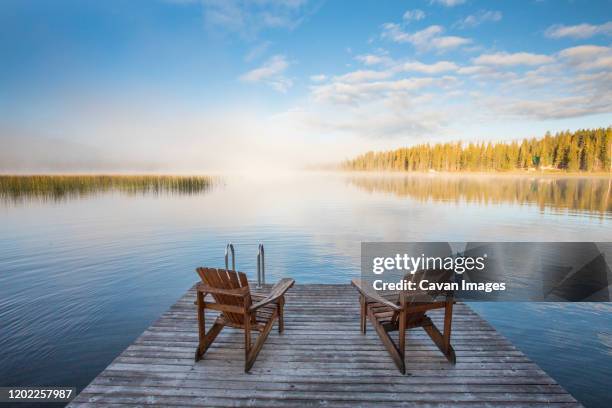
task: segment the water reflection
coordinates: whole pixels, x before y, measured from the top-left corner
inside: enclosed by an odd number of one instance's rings
[[[391,193],[401,197],[408,197],[423,202],[429,201],[460,202],[483,204],[536,204],[541,210],[550,209],[563,209],[601,213],[612,212],[612,204],[610,197],[612,177],[569,177],[543,176],[539,177],[505,176],[403,175],[355,175],[347,178],[349,184],[370,192],[380,192]]]
[[[217,179],[206,176],[175,176],[153,175],[34,175],[30,176],[9,175],[0,177],[0,201],[7,203],[17,203],[25,201],[60,201],[77,198],[81,198],[101,193],[115,191],[127,194],[171,194],[175,193],[184,195],[199,194],[208,191]]]
[[[1,201],[41,200],[26,204],[0,206],[0,385],[85,386],[187,290],[197,279],[195,266],[223,267],[223,249],[230,240],[236,248],[236,268],[255,278],[257,246],[262,242],[266,248],[266,275],[270,282],[283,277],[294,277],[298,283],[346,283],[360,275],[360,241],[433,241],[472,242],[508,240],[523,241],[610,241],[610,215],[540,211],[535,206],[506,204],[481,206],[450,194],[451,201],[433,201],[431,194],[415,195],[423,200],[397,198],[389,194],[370,194],[366,191],[394,191],[376,188],[388,175],[367,181],[370,188],[356,188],[356,174],[300,172],[295,174],[243,175],[224,174],[221,189],[216,182],[184,187],[180,182],[167,190],[154,184],[136,188],[134,181],[106,189],[38,187],[36,183],[27,188],[1,188]],[[598,333],[609,333],[610,306],[599,302],[584,307],[590,314],[561,305],[541,311],[519,304],[491,317],[490,322],[508,320],[518,348],[524,343],[538,345],[530,355],[538,363],[550,357],[559,359],[545,368],[582,401],[593,406],[609,397],[605,382],[611,366],[607,336]],[[552,337],[566,339],[569,347],[554,353],[546,347]],[[429,183],[445,183],[441,174]],[[541,315],[541,323],[532,321],[532,314]]]
[[[612,334],[603,332],[597,334],[597,337],[600,342],[604,347],[605,345],[605,351],[608,355],[612,356]]]
[[[543,370],[547,372],[586,407],[610,407],[610,395],[609,391],[611,361],[609,330],[612,324],[612,305],[608,303],[540,303],[494,302],[480,303],[476,302],[469,305],[474,309],[522,351],[535,361]]]

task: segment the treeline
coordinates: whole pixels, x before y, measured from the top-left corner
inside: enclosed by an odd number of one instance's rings
[[[427,171],[431,170],[452,172],[457,171],[503,171],[537,169],[547,170],[552,169],[574,172],[583,171],[588,172],[611,171],[612,127],[603,128],[579,130],[574,132],[565,131],[552,135],[548,132],[543,138],[525,139],[521,141],[491,143],[472,143],[464,144],[460,141],[433,145],[425,144],[383,152],[369,152],[343,163],[342,167],[348,170],[383,171]]]

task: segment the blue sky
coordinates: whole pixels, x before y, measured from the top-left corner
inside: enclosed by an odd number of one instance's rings
[[[229,167],[290,165],[339,160],[365,150],[448,140],[506,140],[539,135],[548,131],[612,125],[612,1],[478,1],[474,0],[360,1],[256,0],[252,1],[180,0],[152,1],[6,1],[0,3],[0,137],[9,148],[23,141],[56,140],[95,150],[99,156],[119,161],[164,163],[165,169],[198,170]]]

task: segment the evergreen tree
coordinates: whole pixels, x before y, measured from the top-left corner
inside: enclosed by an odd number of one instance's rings
[[[494,171],[523,170],[540,167],[552,167],[559,170],[592,172],[597,171],[612,171],[612,127],[580,130],[572,133],[568,131],[558,133],[553,136],[548,131],[542,139],[523,139],[520,144],[516,141],[495,143],[491,142],[469,143],[465,146],[460,142],[430,145],[425,144],[384,152],[368,152],[344,163],[343,168],[351,170],[438,171]]]

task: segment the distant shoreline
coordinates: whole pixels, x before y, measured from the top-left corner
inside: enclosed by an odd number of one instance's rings
[[[431,144],[423,144],[386,151],[370,151],[339,164],[345,170],[375,170],[463,172],[542,172],[580,173],[594,174],[598,173],[607,174],[612,170],[612,127],[605,128],[583,129],[572,132],[559,132],[553,135],[548,132],[542,137],[509,142],[476,142],[465,143],[461,141]]]
[[[404,171],[382,170],[377,171],[361,170],[349,170],[342,169],[334,171],[338,173],[352,174],[373,175],[408,176],[408,175],[423,176],[473,176],[477,177],[482,176],[494,176],[513,177],[517,176],[524,177],[538,177],[561,178],[612,178],[612,172],[572,172],[540,170],[528,171],[493,171],[489,172],[483,171],[460,171],[454,172],[432,171]]]
[[[452,172],[444,171],[412,171],[390,170],[363,170],[331,169],[327,168],[319,169],[309,168],[297,172],[306,173],[315,173],[322,172],[326,173],[372,175],[406,176],[410,175],[421,176],[473,176],[477,177],[484,176],[498,176],[511,177],[515,176],[528,177],[577,178],[612,178],[612,172],[567,172],[560,170],[534,170],[530,171],[522,170],[496,171],[456,171]],[[0,177],[115,177],[171,177],[186,178],[190,177],[217,178],[223,175],[223,172],[195,173],[170,172],[164,173],[159,172],[155,173],[137,172],[80,172],[70,173],[38,172],[26,173],[8,172],[6,173],[0,172]]]

